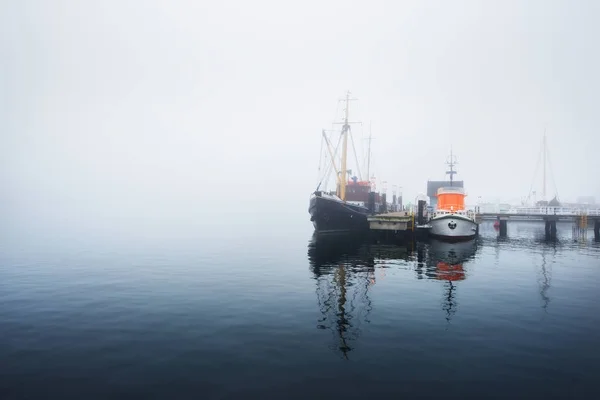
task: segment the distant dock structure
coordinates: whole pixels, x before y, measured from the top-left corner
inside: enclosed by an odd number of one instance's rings
[[[480,221],[489,220],[497,220],[499,223],[499,232],[500,236],[507,236],[507,221],[543,221],[545,224],[545,233],[548,238],[556,238],[557,229],[556,225],[558,221],[570,221],[574,223],[574,227],[586,232],[590,225],[593,227],[595,240],[600,241],[600,208],[594,209],[580,209],[568,207],[552,207],[544,206],[542,207],[516,207],[503,212],[494,212],[478,213],[477,217]]]
[[[557,222],[565,221],[572,222],[574,231],[577,230],[578,236],[585,236],[590,227],[593,229],[595,241],[600,241],[600,208],[594,209],[582,209],[567,207],[514,207],[510,209],[496,212],[488,211],[482,213],[477,205],[474,209],[478,225],[485,221],[498,221],[499,236],[506,237],[508,232],[508,225],[509,221],[517,222],[522,221],[535,221],[544,222],[546,238],[555,239],[557,235]],[[415,211],[384,212],[368,216],[369,231],[387,236],[422,237],[428,235],[430,226],[428,224],[427,206],[424,201],[420,201]]]
[[[566,207],[558,202],[558,191],[554,186],[555,194],[551,201],[545,201],[549,198],[547,188],[547,172],[552,170],[547,143],[546,132],[544,129],[540,151],[538,158],[534,179],[540,165],[542,169],[541,201],[535,201],[536,191],[533,190],[533,182],[525,202],[532,201],[536,206],[519,206],[493,212],[489,210],[482,213],[476,206],[477,219],[482,220],[498,220],[499,236],[507,236],[507,221],[543,221],[545,225],[545,233],[548,238],[556,239],[558,221],[573,221],[573,229],[585,236],[590,224],[593,226],[595,240],[600,242],[600,208],[593,208],[594,199],[592,197],[580,199],[589,204],[570,207]]]

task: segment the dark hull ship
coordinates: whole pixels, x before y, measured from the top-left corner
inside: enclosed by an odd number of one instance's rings
[[[356,185],[347,185],[351,188],[355,186],[361,191],[365,191],[367,195],[371,194],[371,202],[355,201],[361,196],[348,196],[351,200],[344,201],[334,193],[327,193],[319,191],[315,191],[310,199],[309,210],[310,216],[316,231],[324,233],[329,232],[364,231],[368,230],[368,225],[367,216],[372,214],[376,211],[381,208],[380,195],[370,191],[370,187]],[[361,204],[367,204],[366,207]]]
[[[385,195],[381,195],[372,191],[373,183],[367,180],[361,180],[355,176],[348,180],[348,176],[351,172],[347,167],[347,151],[348,137],[351,133],[348,118],[349,92],[345,100],[346,105],[344,120],[338,143],[342,143],[340,166],[336,166],[335,157],[338,149],[333,150],[327,135],[323,131],[323,139],[326,143],[333,168],[337,176],[337,188],[335,192],[327,192],[319,190],[320,184],[311,196],[308,210],[316,232],[322,233],[345,232],[359,232],[368,230],[367,216],[381,211],[385,204]],[[370,162],[370,148],[369,150],[369,164]]]

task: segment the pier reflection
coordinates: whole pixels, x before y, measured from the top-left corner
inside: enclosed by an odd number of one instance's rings
[[[450,243],[434,240],[423,242],[384,243],[374,242],[364,237],[350,236],[322,236],[314,235],[308,245],[308,257],[311,271],[316,282],[316,295],[321,316],[317,323],[317,328],[331,331],[334,338],[333,348],[346,358],[353,349],[361,333],[361,328],[370,322],[369,318],[374,306],[370,294],[377,282],[385,277],[387,269],[392,268],[416,271],[416,279],[429,279],[445,281],[442,308],[446,314],[446,321],[450,320],[456,311],[457,303],[456,298],[457,282],[466,279],[465,263],[474,258],[478,245],[476,239],[466,242]]]

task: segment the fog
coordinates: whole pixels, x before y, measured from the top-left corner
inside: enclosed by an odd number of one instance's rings
[[[575,201],[577,196],[592,195],[600,202],[600,169],[597,100],[600,90],[599,3],[594,1],[308,1],[300,2],[262,1],[117,1],[93,2],[71,1],[6,1],[0,5],[1,54],[0,91],[0,202],[5,236],[16,230],[55,232],[69,228],[79,233],[100,232],[115,234],[223,226],[246,230],[265,221],[299,221],[309,227],[308,198],[317,185],[321,130],[329,128],[342,109],[338,102],[348,90],[359,100],[351,103],[351,120],[364,122],[353,127],[357,145],[363,145],[372,125],[372,172],[387,183],[389,195],[393,185],[401,186],[406,203],[425,191],[427,179],[443,179],[450,146],[459,159],[457,179],[464,180],[471,204],[477,199],[515,202],[529,194],[544,130],[547,134],[553,181],[548,171],[548,194],[557,192],[561,201]],[[534,189],[541,193],[540,171]]]

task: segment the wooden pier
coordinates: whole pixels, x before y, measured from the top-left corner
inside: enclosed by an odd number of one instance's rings
[[[519,208],[508,212],[490,213],[476,213],[476,219],[477,225],[486,220],[499,220],[499,236],[507,236],[507,227],[508,221],[539,221],[545,223],[545,233],[548,238],[556,238],[558,221],[573,221],[580,230],[587,230],[591,225],[596,240],[600,241],[600,209],[594,210],[575,210],[567,208],[553,207],[535,208]],[[420,216],[411,211],[400,211],[372,215],[367,217],[370,232],[398,235],[419,235],[428,233],[429,227],[426,223],[425,215]]]
[[[413,230],[414,220],[414,214],[407,211],[400,211],[398,212],[393,212],[375,215],[367,217],[370,230],[400,231],[404,231]]]
[[[425,224],[419,225],[419,219],[417,215],[410,211],[400,211],[378,214],[367,217],[369,224],[369,232],[376,237],[394,238],[423,238],[428,236],[430,227]]]

